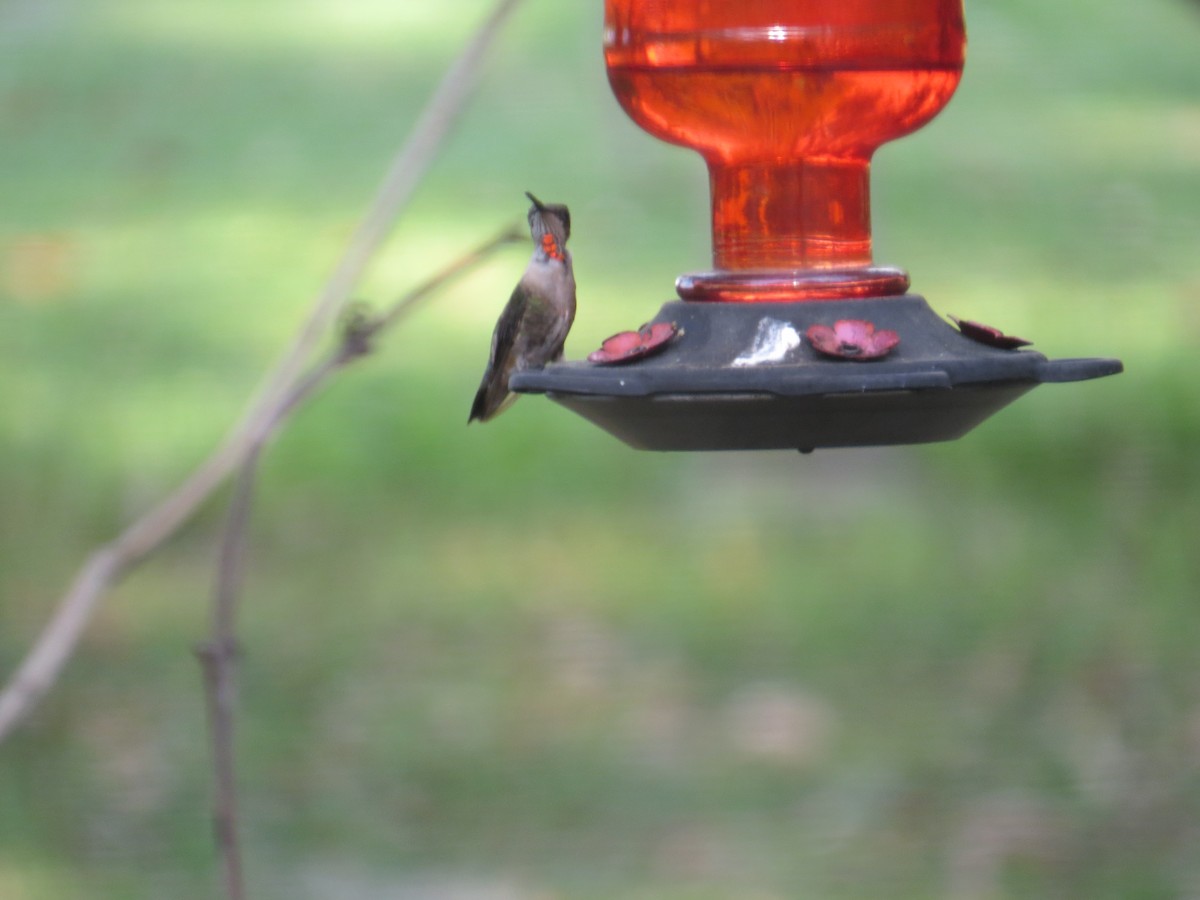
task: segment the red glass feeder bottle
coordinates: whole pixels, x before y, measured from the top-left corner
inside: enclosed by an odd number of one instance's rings
[[[712,215],[712,269],[680,276],[675,287],[682,300],[666,303],[653,322],[674,323],[679,333],[664,352],[618,368],[566,361],[513,377],[515,390],[545,393],[634,446],[650,449],[752,449],[906,443],[954,439],[1038,383],[1087,379],[1121,371],[1121,363],[1110,359],[1049,360],[1037,352],[987,346],[954,329],[912,293],[904,270],[873,264],[869,196],[869,161],[877,147],[927,124],[949,101],[961,77],[965,46],[962,0],[605,0],[605,59],[612,90],[630,117],[653,136],[699,151],[708,165]],[[831,328],[839,321],[864,321],[900,336],[886,359],[832,360],[801,337],[815,327]]]

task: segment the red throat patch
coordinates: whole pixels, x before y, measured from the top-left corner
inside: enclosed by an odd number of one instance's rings
[[[554,236],[549,233],[544,233],[541,238],[541,246],[543,251],[549,258],[557,260],[563,260],[563,255]]]

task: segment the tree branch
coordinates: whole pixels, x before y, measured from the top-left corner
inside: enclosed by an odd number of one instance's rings
[[[257,413],[262,409],[274,406],[277,398],[287,392],[318,344],[339,315],[352,291],[393,226],[398,213],[407,203],[465,106],[476,83],[484,55],[504,21],[522,0],[499,0],[490,15],[438,85],[413,129],[409,139],[390,165],[373,201],[324,289],[317,298],[301,331],[267,382],[258,401],[243,420],[242,428],[252,434],[263,420]]]
[[[212,608],[212,625],[209,640],[196,649],[204,672],[204,692],[208,703],[214,789],[212,804],[212,827],[229,900],[245,900],[246,892],[242,870],[234,739],[238,682],[239,645],[236,624],[242,584],[245,580],[246,541],[253,494],[264,446],[290,413],[347,364],[370,352],[372,339],[388,329],[438,287],[480,262],[507,242],[524,238],[516,228],[506,230],[415,287],[378,317],[347,324],[340,343],[321,363],[311,368],[280,401],[274,415],[240,467],[222,541]]]
[[[235,626],[244,574],[248,526],[259,463],[266,443],[288,416],[343,367],[369,352],[373,338],[387,330],[438,287],[483,261],[500,246],[525,237],[515,228],[503,232],[457,260],[412,289],[377,317],[348,322],[339,345],[322,361],[311,368],[281,400],[243,462],[235,486],[220,551],[209,640],[196,649],[203,669],[211,739],[214,783],[213,810],[214,837],[221,863],[228,900],[242,900],[246,898],[240,846],[236,773],[235,730],[239,645]]]
[[[459,115],[477,78],[482,59],[500,27],[521,0],[499,0],[490,15],[440,83],[403,148],[394,159],[361,225],[356,231],[327,284],[315,300],[305,324],[277,366],[265,378],[255,400],[219,446],[173,493],[88,557],[60,601],[52,617],[0,695],[0,743],[26,717],[53,684],[72,655],[101,598],[114,582],[168,539],[272,431],[314,348],[346,305],[348,298]]]
[[[236,633],[236,619],[244,573],[246,538],[262,445],[258,444],[242,464],[236,483],[219,555],[210,638],[196,650],[204,673],[214,776],[213,815],[214,839],[221,862],[227,897],[231,900],[245,900],[245,891],[239,833],[234,734],[236,713],[238,644]]]

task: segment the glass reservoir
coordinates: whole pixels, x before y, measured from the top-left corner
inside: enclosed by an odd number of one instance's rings
[[[869,200],[869,159],[880,145],[919,128],[944,108],[960,81],[965,47],[962,0],[605,0],[604,50],[609,80],[621,105],[640,126],[658,138],[694,149],[706,160],[711,181],[713,271],[682,275],[676,283],[679,295],[688,300],[787,301],[897,295],[908,289],[905,271],[873,265]]]

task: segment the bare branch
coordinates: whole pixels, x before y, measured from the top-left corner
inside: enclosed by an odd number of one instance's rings
[[[270,424],[264,431],[255,446],[260,447],[265,444],[291,412],[315,393],[339,370],[368,352],[372,341],[389,330],[418,304],[439,288],[480,264],[505,244],[528,241],[528,234],[514,227],[505,230],[452,262],[403,295],[380,314],[347,331],[342,340],[325,359],[314,365],[281,399],[271,418]]]
[[[248,526],[262,444],[258,444],[245,461],[237,478],[219,554],[210,639],[196,650],[204,673],[214,776],[213,815],[214,837],[221,863],[228,900],[245,900],[245,891],[240,844],[236,776],[235,734],[238,646],[236,631],[236,618],[243,579]]]
[[[243,422],[243,428],[251,433],[263,424],[259,411],[275,406],[274,401],[286,392],[343,308],[351,292],[391,230],[399,211],[407,203],[457,119],[476,83],[484,55],[501,26],[521,0],[499,0],[489,17],[443,78],[414,127],[410,138],[392,162],[374,199],[328,283],[316,300],[305,326],[268,381],[258,403],[253,406]]]
[[[393,161],[376,196],[327,284],[315,301],[307,321],[281,361],[264,380],[255,401],[214,452],[172,493],[88,558],[61,599],[49,622],[0,695],[0,743],[23,720],[57,679],[107,590],[128,570],[161,545],[272,432],[312,351],[346,304],[348,298],[461,111],[478,76],[482,58],[502,24],[521,0],[499,0],[490,16],[439,85],[405,145]]]
[[[237,664],[239,656],[236,623],[244,572],[248,526],[258,468],[265,443],[290,414],[341,368],[369,351],[371,339],[393,326],[397,320],[437,288],[477,264],[505,243],[523,238],[523,233],[511,228],[457,260],[408,292],[378,317],[348,327],[338,347],[292,386],[243,462],[235,486],[220,551],[209,640],[196,649],[204,675],[212,747],[214,837],[221,863],[228,900],[242,900],[246,897],[239,834],[235,739],[237,684]]]

